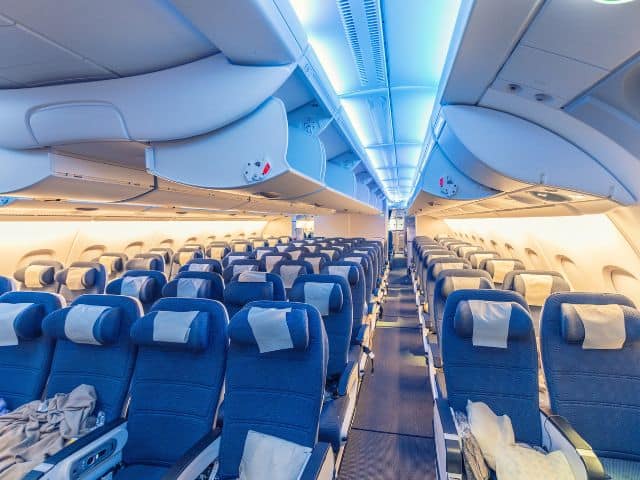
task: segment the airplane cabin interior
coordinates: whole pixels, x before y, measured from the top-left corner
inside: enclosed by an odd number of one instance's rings
[[[640,0],[0,0],[0,480],[640,480]]]

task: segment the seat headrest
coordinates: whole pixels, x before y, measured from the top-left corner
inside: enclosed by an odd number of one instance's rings
[[[120,332],[120,327],[123,320],[123,310],[119,307],[114,307],[102,305],[94,305],[77,303],[69,307],[52,312],[43,321],[43,330],[46,335],[53,338],[68,340],[74,343],[96,345],[110,345],[117,342]]]
[[[301,259],[311,264],[314,273],[319,274],[322,268],[324,263],[331,261],[331,257],[324,253],[318,254],[307,254],[303,255]]]
[[[210,287],[210,283],[209,279],[179,276],[174,281],[176,284],[176,296],[187,298],[204,298],[208,296],[207,293]]]
[[[617,304],[587,304],[561,303],[561,336],[566,343],[575,344],[581,343],[583,349],[600,350],[616,350],[621,349],[627,344],[640,341],[640,313],[637,309]]]
[[[174,258],[174,262],[180,265],[185,265],[189,263],[192,259],[198,258],[198,253],[201,252],[197,249],[193,249],[189,248],[190,249],[181,249],[175,254]]]
[[[126,262],[125,269],[128,270],[152,270],[154,266],[153,264],[155,259],[152,257],[143,258],[141,257],[135,257]]]
[[[283,260],[287,259],[291,259],[290,255],[287,253],[276,254],[268,253],[263,256],[263,258],[266,272],[272,271],[277,263]]]
[[[66,285],[67,288],[72,291],[78,291],[88,289],[94,287],[96,284],[97,278],[99,274],[97,269],[93,267],[83,266],[72,266],[57,273],[56,280],[60,283]]]
[[[255,250],[255,256],[257,260],[261,260],[264,255],[275,252],[275,249],[271,248],[264,247],[260,247]]]
[[[229,335],[232,345],[255,346],[261,354],[278,351],[289,350],[296,350],[303,351],[307,349],[309,344],[309,329],[307,313],[304,309],[282,308],[245,307],[232,318],[229,327]]]
[[[285,288],[290,289],[293,285],[296,278],[307,273],[307,271],[305,267],[301,265],[280,265],[279,270],[280,277],[282,278]]]
[[[471,266],[465,261],[460,259],[459,261],[440,261],[432,264],[432,275],[435,279],[441,272],[448,270],[452,270],[467,269]],[[439,259],[442,260],[449,260],[447,259]]]
[[[134,271],[129,271],[120,280],[120,295],[133,297],[138,299],[143,303],[149,303],[155,300],[156,281],[153,277],[138,273]],[[133,275],[130,273],[135,272]]]
[[[229,266],[238,261],[240,261],[247,260],[249,256],[248,254],[234,254],[230,253],[225,257],[226,265]]]
[[[493,288],[491,281],[482,276],[460,276],[453,275],[444,277],[444,279],[441,291],[443,297],[446,298],[455,291],[466,289],[488,289]]]
[[[122,272],[124,269],[125,263],[127,259],[126,255],[122,254],[112,253],[105,253],[98,257],[97,262],[101,264],[105,267],[106,274],[110,275],[114,273]]]
[[[222,273],[222,266],[220,262],[214,259],[193,259],[184,266],[183,267],[186,271],[195,272],[209,272]]]
[[[52,285],[55,281],[55,275],[56,271],[55,267],[51,265],[32,264],[20,270],[15,273],[14,277],[17,281],[21,282],[28,288],[40,288]]]
[[[35,303],[9,303],[4,301],[0,303],[0,347],[19,345],[19,339],[24,340],[32,340],[39,337],[42,332],[41,328],[45,310],[42,305]]]
[[[304,277],[299,277],[294,284],[294,289],[298,294],[296,284],[301,283],[303,302],[313,306],[324,316],[341,311],[343,306],[343,294],[342,289],[339,283],[323,281],[304,280]]]
[[[454,329],[457,335],[462,338],[472,338],[473,345],[477,347],[508,348],[508,340],[529,338],[534,335],[533,323],[529,314],[522,306],[514,302],[475,300],[463,300],[458,303],[454,319]]]
[[[365,257],[363,256],[349,256],[344,258],[344,261],[350,262],[354,262],[359,264],[364,268],[366,268],[366,264]]]
[[[166,264],[167,264],[171,261],[173,254],[173,250],[169,248],[153,248],[149,250],[149,253],[161,255],[165,263]]]
[[[524,266],[521,261],[514,259],[487,259],[481,262],[479,266],[489,272],[492,276],[494,283],[503,284],[506,274],[515,270],[524,270]]]
[[[274,287],[273,282],[267,282],[263,281],[255,282],[240,282],[236,281],[228,284],[224,291],[224,303],[228,305],[244,305],[256,299],[265,300],[274,300]]]
[[[131,339],[135,344],[149,346],[157,346],[165,348],[187,350],[195,352],[206,350],[209,345],[211,313],[203,311],[182,311],[158,310],[151,312],[135,321],[131,329]]]
[[[359,273],[357,267],[350,265],[336,264],[325,266],[326,273],[330,275],[336,275],[341,277],[345,279],[347,283],[353,286],[357,285],[359,278]]]
[[[518,272],[513,278],[513,290],[524,296],[530,306],[540,307],[543,306],[546,300],[552,293],[570,290],[568,283],[559,274],[554,272],[544,273],[539,273],[523,271],[522,273]]]
[[[499,254],[497,252],[485,251],[476,251],[468,255],[468,260],[469,259],[473,268],[478,268],[482,261],[493,258],[499,258]]]
[[[240,282],[250,282],[255,283],[266,282],[268,281],[266,272],[250,271],[243,271],[237,275],[237,277],[233,280]]]

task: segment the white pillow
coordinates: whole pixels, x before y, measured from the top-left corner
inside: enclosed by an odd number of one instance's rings
[[[496,458],[496,475],[498,480],[537,480],[541,479],[550,480],[573,480],[575,479],[570,466],[565,456],[562,451],[555,451],[548,454],[545,454],[526,446],[516,445],[506,446],[499,451]]]
[[[506,446],[515,444],[515,438],[510,418],[506,415],[499,417],[483,402],[475,402],[467,401],[467,415],[472,434],[476,439],[484,456],[485,460],[491,469],[496,470],[496,457],[499,451]]]
[[[280,438],[249,430],[245,442],[243,454],[239,468],[239,480],[254,480],[264,478],[267,471],[269,480],[292,480],[300,477],[311,455],[312,449]]]

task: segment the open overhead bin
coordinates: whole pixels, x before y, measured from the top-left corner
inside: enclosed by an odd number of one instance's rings
[[[632,204],[637,200],[627,186],[596,159],[558,135],[529,121],[503,112],[475,106],[450,105],[442,108],[433,131],[436,142],[430,153],[417,191],[411,204],[410,213],[443,217],[458,215],[470,216],[509,215],[571,215],[606,211],[620,204]]]

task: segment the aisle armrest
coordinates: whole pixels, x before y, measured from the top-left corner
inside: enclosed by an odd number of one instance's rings
[[[434,401],[434,435],[436,446],[437,468],[441,479],[448,479],[450,474],[456,478],[461,478],[463,470],[462,446],[449,404],[445,399],[439,398]]]
[[[220,444],[222,428],[218,428],[206,434],[175,463],[163,477],[163,480],[194,480],[212,464],[218,461]]]
[[[334,478],[335,474],[335,463],[334,452],[329,444],[322,442],[318,442],[313,449],[312,453],[299,479],[300,480],[330,480]]]

